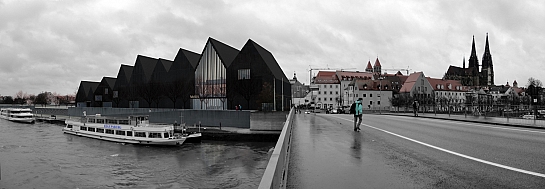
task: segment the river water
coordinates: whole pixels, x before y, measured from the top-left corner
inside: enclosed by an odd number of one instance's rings
[[[27,124],[20,124],[0,119],[0,189],[23,188],[257,188],[267,165],[275,143],[249,142],[203,141],[199,143],[186,143],[181,146],[173,147],[157,147],[151,146],[129,145],[70,135],[61,133],[62,126],[45,123]]]

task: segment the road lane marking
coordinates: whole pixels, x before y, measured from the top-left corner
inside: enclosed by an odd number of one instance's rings
[[[431,118],[429,119],[438,122],[446,122],[453,123],[461,125],[465,125],[477,127],[491,128],[498,129],[508,130],[525,132],[536,133],[545,134],[545,132],[541,131],[536,131],[521,129],[508,128],[504,127],[490,126],[486,126],[482,124],[484,123],[469,123],[460,121],[452,120],[438,120]],[[403,119],[400,117],[395,117],[398,118]],[[495,123],[491,123],[489,124],[493,124]],[[476,125],[479,124],[481,125]]]
[[[365,124],[362,123],[361,125],[381,131],[391,135],[395,136],[414,142],[431,148],[464,158],[475,161],[505,169],[531,175],[540,177],[545,178],[545,174],[529,171],[504,165],[484,160],[467,155],[459,153],[445,149],[429,144],[410,138],[401,135],[382,129]],[[348,121],[354,121],[352,120],[351,120],[335,116],[331,116],[334,117]]]

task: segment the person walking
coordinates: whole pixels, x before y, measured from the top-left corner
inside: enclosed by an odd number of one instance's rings
[[[362,98],[360,98],[352,104],[350,109],[350,113],[354,115],[354,131],[355,131],[359,132],[361,123],[362,121],[362,115],[363,111]]]
[[[412,105],[413,105],[413,112],[415,117],[419,116],[418,115],[418,111],[419,105],[417,100],[415,100]]]

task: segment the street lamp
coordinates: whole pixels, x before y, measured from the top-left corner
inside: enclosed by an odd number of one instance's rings
[[[381,83],[383,79],[383,77],[379,77],[380,86],[379,89],[379,114],[381,114],[381,95],[382,83]]]

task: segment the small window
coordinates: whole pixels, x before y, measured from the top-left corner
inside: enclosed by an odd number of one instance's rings
[[[109,124],[117,124],[117,120],[108,119],[105,121]]]
[[[318,101],[321,101],[321,98],[318,98]]]
[[[102,101],[102,95],[95,95],[95,101]]]
[[[97,133],[104,133],[104,129],[98,128],[96,130]]]
[[[370,101],[370,105],[373,105],[373,101]]]
[[[330,100],[331,101],[333,101],[331,97]]]
[[[331,94],[333,94],[331,90],[330,93]]]
[[[113,91],[113,98],[118,98],[118,91]]]
[[[118,120],[119,124],[128,125],[129,124],[129,120]]]
[[[147,138],[162,138],[162,137],[161,133],[149,133],[149,137]]]
[[[136,137],[146,137],[146,133],[144,132],[135,132],[134,135]]]
[[[336,91],[337,96],[338,95],[338,91]]]
[[[250,69],[239,69],[238,72],[238,80],[251,79],[250,76]]]
[[[380,101],[377,101],[377,104],[380,105]]]
[[[88,121],[86,122],[91,123],[95,123],[95,119],[93,118],[88,118]]]
[[[318,91],[318,94],[321,94],[321,91]]]
[[[132,131],[126,131],[126,136],[132,136]]]
[[[370,98],[371,97],[374,95],[370,94]]]
[[[116,135],[125,135],[125,131],[117,130],[115,132]]]
[[[95,128],[90,127],[89,126],[88,131],[93,132],[95,132]]]
[[[104,94],[108,94],[108,88],[105,88],[104,90]]]
[[[80,130],[85,131],[87,130],[87,127],[81,126],[80,125]]]
[[[105,129],[105,133],[110,134],[114,134],[114,130],[110,129]]]
[[[337,86],[336,84],[336,88],[339,88],[338,84]]]
[[[98,119],[97,118],[96,123],[104,123],[104,119]]]
[[[358,97],[359,95],[360,94],[355,94],[355,97]]]
[[[164,138],[169,138],[169,133],[164,133]]]
[[[73,126],[71,125],[67,125],[67,128],[73,128]]]
[[[331,84],[330,87],[331,88],[333,88]]]
[[[366,97],[366,94],[363,94],[363,97]]]

